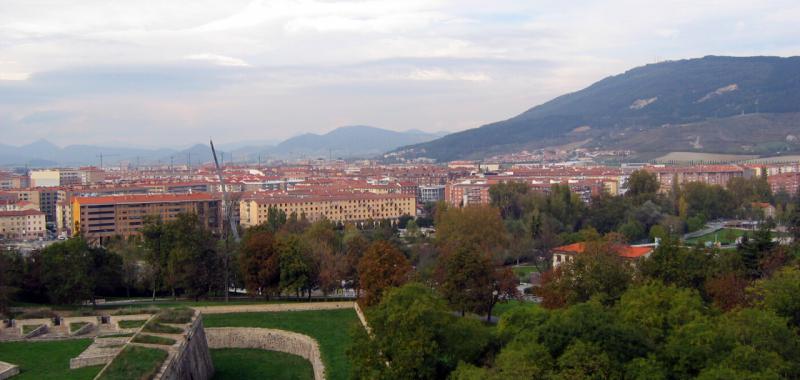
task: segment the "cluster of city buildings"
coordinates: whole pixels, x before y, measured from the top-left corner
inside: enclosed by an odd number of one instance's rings
[[[664,192],[670,190],[674,184],[696,181],[724,186],[733,178],[765,175],[774,192],[784,190],[793,194],[800,188],[800,163],[779,164],[705,165],[682,166],[642,165],[603,166],[580,164],[508,164],[455,161],[446,165],[420,164],[379,165],[372,163],[349,163],[335,161],[283,166],[238,165],[224,167],[225,191],[229,197],[229,206],[221,200],[223,189],[212,166],[193,167],[101,168],[92,167],[0,172],[0,239],[9,240],[49,239],[80,234],[92,241],[101,241],[117,236],[127,237],[138,233],[147,216],[157,216],[168,222],[182,213],[195,213],[209,229],[220,230],[223,226],[223,215],[229,215],[244,227],[261,224],[268,219],[270,210],[278,210],[314,221],[323,219],[342,224],[362,224],[382,220],[396,221],[405,216],[416,216],[423,212],[425,203],[443,201],[455,207],[490,203],[489,189],[492,185],[513,182],[526,184],[532,191],[546,193],[556,184],[566,186],[586,202],[600,193],[623,194],[628,176],[635,170],[642,169],[655,173]]]

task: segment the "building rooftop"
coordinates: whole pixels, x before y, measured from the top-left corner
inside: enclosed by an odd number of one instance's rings
[[[118,195],[94,197],[76,197],[73,201],[83,205],[121,204],[142,203],[156,203],[179,202],[207,201],[220,200],[220,197],[207,193],[195,193],[191,194],[152,194],[130,195]]]

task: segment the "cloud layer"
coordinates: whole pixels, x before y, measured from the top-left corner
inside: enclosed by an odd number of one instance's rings
[[[45,137],[59,144],[94,143],[147,146],[181,146],[213,136],[222,142],[284,138],[303,132],[323,132],[346,124],[368,124],[392,129],[459,130],[506,118],[548,99],[641,64],[713,54],[750,55],[796,55],[800,50],[800,4],[795,1],[756,2],[735,0],[642,2],[638,1],[588,1],[366,0],[325,1],[321,0],[161,0],[114,2],[99,0],[68,2],[53,0],[5,0],[0,3],[0,130],[5,144],[21,144]]]

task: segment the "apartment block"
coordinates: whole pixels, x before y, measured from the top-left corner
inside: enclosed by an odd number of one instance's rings
[[[73,197],[71,208],[72,215],[70,228],[75,233],[79,234],[91,242],[102,242],[110,238],[118,236],[126,238],[138,234],[143,225],[145,217],[150,216],[160,217],[164,221],[171,221],[176,219],[179,214],[186,213],[192,213],[197,215],[204,226],[212,230],[220,230],[222,223],[222,201],[216,196],[207,193],[193,194],[164,194],[87,197]]]
[[[322,195],[289,195],[285,194],[273,195],[266,194],[249,196],[240,200],[240,223],[244,226],[254,226],[267,221],[269,207],[275,207],[289,215],[293,213],[299,216],[303,215],[312,222],[325,218],[333,222],[350,223],[357,223],[372,220],[396,220],[405,215],[415,216],[416,203],[414,195],[394,194],[354,193],[350,194]]]
[[[0,238],[11,240],[30,240],[40,238],[44,238],[46,234],[45,214],[37,210],[29,210],[0,211]]]

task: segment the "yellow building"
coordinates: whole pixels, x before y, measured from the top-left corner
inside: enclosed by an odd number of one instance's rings
[[[254,196],[240,200],[240,222],[244,227],[257,225],[267,221],[269,207],[275,207],[289,215],[293,213],[299,216],[303,215],[312,222],[325,218],[333,222],[356,223],[371,220],[396,220],[404,215],[415,216],[416,202],[415,195],[393,194],[353,193],[355,194],[294,196],[286,195],[272,196],[268,195]]]
[[[110,238],[118,236],[126,238],[138,234],[146,216],[158,216],[164,221],[175,220],[178,215],[184,213],[196,214],[204,226],[212,230],[219,230],[221,226],[221,200],[217,197],[207,193],[196,193],[194,194],[155,194],[91,197],[77,197],[73,198],[71,210],[72,214],[71,223],[71,229],[74,233],[78,233],[90,242],[102,242]]]

